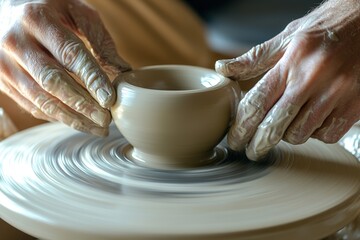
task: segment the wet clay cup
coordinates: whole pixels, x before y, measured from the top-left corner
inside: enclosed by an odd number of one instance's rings
[[[147,67],[121,74],[114,82],[117,93],[117,99],[111,111],[115,124],[125,138],[132,146],[126,153],[126,157],[141,165],[154,168],[168,169],[191,168],[205,165],[217,158],[215,148],[224,137],[234,117],[237,104],[240,99],[240,89],[237,83],[226,78],[209,69],[191,66],[175,65],[160,65]]]

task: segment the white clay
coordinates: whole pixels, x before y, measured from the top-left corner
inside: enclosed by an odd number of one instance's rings
[[[256,132],[246,150],[247,156],[251,159],[260,159],[264,157],[281,139],[285,131],[293,119],[293,118],[300,109],[300,107],[292,104],[288,104],[285,109],[277,105],[269,112],[265,118],[258,127]]]
[[[126,74],[118,86],[118,100],[112,111],[116,124],[130,142],[112,124],[109,137],[101,138],[81,133],[58,123],[47,124],[18,133],[0,143],[0,217],[22,231],[41,239],[54,240],[177,239],[231,239],[254,240],[274,239],[279,240],[312,240],[324,238],[353,221],[360,214],[360,165],[357,159],[337,144],[330,145],[311,139],[304,144],[296,146],[281,142],[274,148],[263,162],[248,161],[243,152],[232,152],[224,141],[218,144],[226,131],[237,103],[238,89],[209,70],[176,66],[186,75],[180,74],[178,80],[196,81],[205,80],[199,85],[187,84],[172,82],[170,90],[168,84],[150,78],[151,83],[146,81],[133,82],[143,73],[151,74],[152,68]],[[174,134],[164,142],[160,135],[168,132]],[[289,111],[298,110],[290,108],[279,113],[285,117]],[[259,137],[270,137],[274,136],[260,131]],[[277,124],[268,119],[263,124]],[[198,143],[204,143],[205,148],[198,148]],[[167,80],[168,74],[159,79]],[[177,147],[182,145],[188,146],[183,149]],[[176,138],[184,133],[186,137]],[[161,76],[158,71],[154,76]],[[274,133],[276,138],[281,133]]]
[[[118,95],[115,105],[111,109],[114,121],[125,138],[133,145],[134,149],[130,149],[128,156],[139,163],[151,167],[167,169],[185,167],[193,167],[205,165],[217,158],[214,148],[224,137],[234,116],[236,106],[240,99],[240,89],[237,83],[218,74],[212,70],[198,67],[174,65],[163,65],[144,68],[121,74],[115,83]]]
[[[337,145],[327,145],[315,140],[310,140],[303,145],[295,146],[281,142],[263,164],[249,161],[241,154],[228,153],[228,157],[215,164],[192,169],[167,171],[145,168],[125,158],[125,152],[130,146],[121,136],[117,129],[112,126],[110,136],[104,139],[80,133],[63,125],[53,123],[34,128],[17,134],[0,143],[0,217],[22,230],[39,238],[51,240],[75,239],[79,240],[142,239],[157,239],[161,236],[167,239],[243,239],[260,240],[267,239],[288,240],[319,239],[329,235],[352,221],[359,214],[360,194],[359,164],[356,158]],[[219,151],[226,151],[226,145],[219,145]]]

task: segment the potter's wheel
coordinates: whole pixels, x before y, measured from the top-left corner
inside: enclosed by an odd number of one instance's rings
[[[222,158],[215,164],[200,168],[184,170],[168,171],[145,168],[137,165],[124,157],[124,153],[129,146],[114,126],[110,136],[103,139],[80,133],[60,124],[52,123],[30,129],[14,135],[0,144],[0,217],[21,230],[43,239],[120,239],[145,238],[157,239],[162,238],[245,239],[318,239],[329,235],[353,220],[359,212],[360,180],[359,164],[355,158],[337,145],[326,145],[311,139],[305,145],[295,146],[282,143],[271,153],[266,163],[256,163],[246,160],[244,156],[228,151],[224,145],[219,145],[217,151]]]

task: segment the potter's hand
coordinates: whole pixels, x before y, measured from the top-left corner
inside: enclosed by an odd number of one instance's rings
[[[17,132],[17,128],[16,127],[10,118],[3,109],[3,108],[0,107],[0,141]]]
[[[219,60],[216,64],[216,71],[235,80],[247,80],[266,73],[262,78],[244,97],[239,105],[236,120],[228,135],[228,141],[231,148],[238,150],[245,148],[248,158],[255,160],[261,159],[266,153],[282,139],[293,144],[299,144],[305,142],[310,136],[328,143],[337,142],[360,117],[360,1],[329,0],[306,16],[290,23],[285,30],[271,40],[255,47],[245,54],[235,59]]]
[[[36,117],[51,121],[58,120],[76,129],[98,135],[106,135],[111,118],[108,108],[114,103],[115,93],[109,79],[121,72],[129,69],[129,65],[118,56],[110,36],[104,27],[97,13],[83,2],[74,0],[60,1],[56,0],[28,1],[2,0],[0,4],[0,89],[12,98],[21,106]]]

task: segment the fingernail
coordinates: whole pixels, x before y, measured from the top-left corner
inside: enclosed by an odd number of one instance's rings
[[[283,140],[287,142],[295,145],[296,144],[301,144],[305,142],[310,137],[311,133],[310,131],[310,134],[303,134],[306,133],[304,129],[298,128],[299,130],[295,129],[297,130],[288,129],[285,133],[283,137]]]
[[[251,160],[256,161],[257,159],[257,154],[256,156],[255,152],[252,147],[248,146],[246,149],[246,155],[249,160]]]
[[[216,61],[215,66],[216,71],[221,74],[227,77],[231,75],[231,72],[228,67],[229,63],[230,63],[234,60],[225,59],[224,60],[220,60]]]
[[[254,149],[250,146],[251,147],[247,147],[246,150],[246,155],[248,159],[254,161],[258,161],[264,158],[264,155],[260,155],[256,153]]]
[[[99,88],[96,92],[96,95],[100,105],[104,107],[110,107],[108,106],[111,101],[112,97],[112,94],[111,94],[103,88]]]
[[[89,126],[84,125],[84,123],[79,119],[74,119],[70,120],[69,118],[69,121],[62,121],[70,127],[77,130],[78,131],[80,131],[86,133],[90,133],[90,131],[88,127]]]
[[[110,121],[110,114],[108,112],[104,112],[96,110],[92,112],[90,116],[93,121],[103,127],[107,127],[109,125]]]
[[[102,137],[106,137],[109,133],[109,132],[108,128],[101,128],[95,127],[91,127],[90,130],[91,134]]]
[[[270,144],[267,143],[265,139],[267,139],[267,137],[265,135],[261,136],[258,135],[260,134],[255,134],[251,141],[246,148],[246,155],[248,158],[249,159],[255,161],[259,161],[265,158],[267,154],[271,149],[274,145]]]

